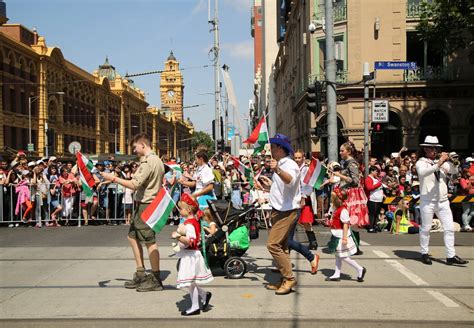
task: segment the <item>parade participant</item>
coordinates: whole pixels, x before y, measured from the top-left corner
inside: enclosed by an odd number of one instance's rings
[[[420,154],[419,159],[416,163],[416,167],[420,182],[420,208],[422,225],[420,231],[421,260],[424,264],[431,265],[432,261],[428,255],[429,249],[430,231],[434,213],[438,217],[442,224],[444,232],[444,242],[446,250],[447,260],[447,265],[458,264],[466,264],[469,262],[456,255],[454,245],[453,217],[448,199],[447,182],[447,174],[453,174],[457,173],[457,168],[452,162],[448,161],[449,157],[448,153],[441,152],[439,160],[435,161],[441,146],[436,136],[426,136],[424,143],[420,144]]]
[[[207,200],[211,200],[216,199],[214,192],[214,175],[212,169],[207,165],[208,161],[208,154],[204,151],[200,151],[196,153],[196,160],[197,168],[192,180],[188,181],[182,178],[178,182],[185,186],[195,189],[193,196],[197,198],[200,206],[200,209],[203,210],[208,207]]]
[[[297,211],[300,206],[301,197],[300,188],[300,171],[298,165],[292,160],[290,156],[293,152],[289,138],[281,134],[276,134],[274,138],[270,138],[272,158],[270,162],[270,167],[274,173],[271,180],[264,176],[260,176],[264,187],[270,190],[270,202],[272,207],[271,218],[272,227],[268,234],[267,247],[283,277],[281,282],[276,284],[269,284],[265,287],[270,290],[275,290],[275,294],[280,295],[289,294],[296,283],[288,251],[288,237],[293,224],[297,217]]]
[[[383,202],[383,192],[382,181],[379,176],[380,172],[376,166],[370,166],[369,171],[369,175],[366,177],[364,185],[366,191],[368,195],[368,207],[370,222],[368,232],[373,233],[377,232],[377,222],[380,210],[382,206]]]
[[[357,282],[363,282],[367,270],[349,257],[357,252],[357,245],[350,227],[350,217],[345,202],[348,196],[347,191],[340,188],[335,188],[331,194],[332,205],[334,210],[330,223],[331,232],[332,236],[328,246],[331,251],[335,253],[336,261],[335,271],[333,275],[324,279],[327,281],[340,281],[342,262],[342,260],[357,270]]]
[[[308,166],[305,161],[305,158],[303,150],[299,149],[294,152],[294,161],[298,164],[300,171],[301,200],[300,204],[301,208],[299,210],[298,219],[298,223],[302,224],[305,230],[309,243],[309,249],[313,250],[317,250],[318,246],[315,234],[312,228],[312,226],[314,219],[314,214],[311,199],[311,195],[313,191],[313,187],[310,185],[304,184],[303,181],[308,171]]]
[[[340,154],[341,158],[344,162],[341,171],[334,172],[334,175],[340,177],[340,187],[346,190],[347,196],[346,205],[351,220],[351,224],[354,228],[367,226],[369,222],[368,216],[367,199],[364,191],[359,185],[360,180],[359,175],[360,175],[359,164],[354,158],[356,151],[354,144],[351,142],[346,142],[340,146]],[[360,236],[358,231],[353,230],[353,233],[356,239],[357,248],[358,248],[356,255],[360,255],[364,253],[359,249],[360,240]]]
[[[124,287],[142,292],[164,290],[160,276],[160,257],[158,247],[156,243],[155,232],[141,220],[141,213],[147,208],[161,188],[164,174],[164,168],[163,163],[159,157],[152,151],[150,138],[145,134],[138,134],[132,140],[134,151],[140,158],[140,166],[130,180],[119,178],[111,173],[102,172],[101,174],[105,180],[119,184],[135,191],[135,210],[131,220],[128,236],[128,240],[131,246],[134,256],[136,264],[136,272],[134,273],[132,281],[125,282]],[[147,250],[152,270],[152,274],[147,275],[145,271],[143,253],[141,243],[145,243]]]
[[[177,239],[180,250],[176,255],[180,258],[179,268],[177,282],[177,288],[189,288],[189,296],[192,303],[190,308],[181,312],[181,315],[186,316],[199,315],[201,311],[199,297],[201,298],[203,311],[207,310],[212,294],[199,287],[198,285],[209,283],[213,278],[211,271],[206,265],[203,257],[199,249],[201,233],[201,228],[198,216],[203,214],[199,210],[199,204],[193,197],[188,194],[183,194],[179,203],[180,213],[185,219],[184,224],[186,231],[186,235],[182,236],[176,230],[172,234],[172,238]]]

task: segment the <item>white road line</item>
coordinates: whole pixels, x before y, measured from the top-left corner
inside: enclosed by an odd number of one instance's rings
[[[360,240],[360,245],[365,246],[370,246],[370,244],[364,241]]]
[[[396,260],[389,259],[385,259],[385,262],[389,263],[395,269],[405,276],[416,285],[421,286],[428,286],[429,284],[422,279]],[[452,308],[460,306],[448,297],[441,293],[437,291],[431,290],[425,290],[427,293],[447,307]],[[374,254],[381,258],[390,258],[388,255],[381,251],[377,250],[372,250]]]
[[[384,258],[390,258],[390,256],[381,251],[375,250],[373,250],[373,253],[379,257]]]
[[[458,304],[443,294],[439,292],[432,290],[426,290],[426,292],[432,296],[447,307],[453,308],[455,307],[459,307],[459,304]]]
[[[428,286],[428,283],[423,280],[403,265],[397,261],[395,260],[384,260],[388,263],[398,271],[405,276],[414,283],[419,286]]]

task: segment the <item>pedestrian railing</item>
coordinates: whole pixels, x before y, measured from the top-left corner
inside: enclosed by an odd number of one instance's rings
[[[16,192],[16,184],[5,185],[1,186],[0,199],[1,208],[0,211],[0,224],[17,225],[23,222],[32,222],[40,225],[54,221],[51,216],[57,209],[56,204],[61,205],[61,210],[58,211],[56,220],[61,221],[67,224],[72,223],[79,225],[93,221],[102,222],[122,223],[126,221],[126,212],[123,200],[124,195],[123,188],[115,184],[110,184],[106,187],[96,192],[93,197],[87,199],[83,192],[78,191],[69,198],[65,198],[61,191],[57,191],[57,195],[53,195],[51,191],[53,184],[46,182],[48,193],[44,196],[39,194],[35,186],[30,185],[30,200],[33,207],[27,217],[23,218],[26,209],[20,203],[18,214],[15,214],[18,200],[18,196]],[[135,205],[132,201],[131,208],[131,215],[133,215]]]

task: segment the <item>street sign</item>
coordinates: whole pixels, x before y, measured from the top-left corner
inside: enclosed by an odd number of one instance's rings
[[[417,63],[415,62],[411,62],[391,61],[376,61],[375,64],[375,69],[380,70],[408,70],[417,69]]]
[[[81,144],[79,142],[75,141],[74,141],[69,144],[68,149],[71,154],[75,155],[76,153],[77,152],[81,150]]]
[[[388,123],[389,121],[389,105],[388,100],[373,100],[372,103],[372,122],[375,123]]]
[[[28,144],[27,147],[27,151],[29,152],[33,152],[34,150],[34,144],[30,143],[32,144]]]

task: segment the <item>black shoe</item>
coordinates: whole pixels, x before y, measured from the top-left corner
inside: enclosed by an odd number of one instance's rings
[[[466,260],[464,260],[458,256],[455,256],[451,258],[447,258],[447,265],[451,265],[455,264],[464,265],[470,262]]]
[[[357,277],[357,281],[359,282],[363,282],[364,280],[365,275],[367,271],[365,267],[363,267],[362,273],[360,277]]]
[[[359,248],[356,253],[353,255],[363,255],[364,254],[363,251],[362,252]]]
[[[181,312],[182,317],[183,316],[187,316],[200,315],[201,311],[202,310],[198,309],[196,310],[188,313],[186,310]]]
[[[432,265],[432,261],[429,256],[428,254],[422,254],[421,257],[421,262],[427,265]]]
[[[210,292],[206,292],[206,298],[202,308],[203,311],[206,311],[209,305],[210,300],[212,296],[212,293]]]
[[[328,277],[324,280],[327,281],[340,281],[340,278],[334,278]]]
[[[308,247],[310,250],[317,250],[318,248],[318,244],[316,243],[310,243]]]

